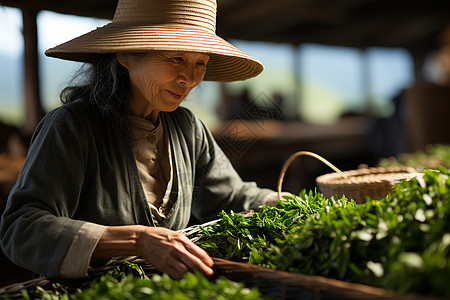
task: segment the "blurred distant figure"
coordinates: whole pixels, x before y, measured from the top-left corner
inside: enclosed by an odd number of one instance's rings
[[[423,151],[428,144],[445,143],[450,143],[450,133],[447,128],[450,128],[450,25],[441,33],[438,42],[439,47],[436,52],[434,62],[431,66],[437,76],[432,80],[426,77],[424,82],[419,82],[408,88],[403,91],[403,95],[404,103],[407,115],[405,120],[406,124],[406,137],[405,151],[410,152],[420,149]]]
[[[235,95],[229,92],[226,85],[222,83],[221,88],[221,101],[217,109],[217,113],[222,121],[225,121],[233,119],[244,119],[244,112],[245,108],[249,106],[251,102],[249,92],[247,88],[244,88],[239,94]]]
[[[250,95],[250,91],[245,87],[238,95],[232,95],[227,91],[226,86],[222,86],[222,97],[221,102],[217,110],[217,112],[223,122],[224,121],[236,119],[256,121],[267,120],[285,120],[286,116],[283,109],[283,104],[284,100],[282,94],[278,92],[274,92],[271,97],[262,92],[253,99]]]
[[[428,64],[424,66],[424,72],[417,82],[401,91],[392,99],[394,106],[394,114],[388,118],[379,119],[375,122],[369,137],[369,143],[375,155],[381,157],[395,156],[402,152],[411,152],[425,148],[427,144],[440,143],[450,143],[450,134],[448,130],[450,124],[450,26],[444,30],[438,41],[439,47],[433,55]]]
[[[281,92],[274,92],[272,96],[271,107],[270,105],[269,109],[274,112],[272,117],[274,119],[283,120],[287,120],[286,115],[284,111],[284,98]]]
[[[450,85],[450,25],[449,25],[446,30],[442,33],[440,41],[442,45],[440,49],[438,51],[436,58],[437,63],[437,67],[441,73],[442,74],[441,79],[441,84],[446,85]]]

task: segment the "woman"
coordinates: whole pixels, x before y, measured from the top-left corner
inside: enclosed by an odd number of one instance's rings
[[[187,271],[199,270],[207,275],[213,274],[211,258],[201,249],[176,231],[189,225],[214,219],[221,210],[241,211],[272,203],[276,196],[274,191],[259,188],[253,183],[242,181],[203,123],[188,110],[179,106],[188,93],[204,79],[222,81],[243,80],[257,75],[264,69],[260,63],[215,35],[216,1],[200,0],[169,1],[165,0],[119,0],[113,21],[105,26],[48,50],[46,54],[53,57],[91,63],[91,70],[87,81],[79,86],[66,88],[62,94],[64,105],[48,113],[38,126],[33,137],[28,156],[16,184],[12,190],[1,223],[1,241],[3,249],[13,262],[37,273],[56,278],[86,277],[90,260],[107,259],[115,256],[135,255],[145,258],[157,268],[178,279]]]

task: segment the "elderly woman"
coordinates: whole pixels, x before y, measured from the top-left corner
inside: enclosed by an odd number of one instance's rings
[[[85,83],[64,89],[62,95],[63,105],[47,114],[35,131],[26,161],[17,182],[11,191],[1,223],[1,243],[4,251],[14,263],[40,274],[55,278],[69,278],[86,276],[90,261],[126,255],[136,255],[144,258],[160,270],[179,279],[185,272],[199,270],[208,276],[212,274],[213,261],[203,250],[176,231],[189,225],[214,219],[220,211],[256,209],[262,204],[270,204],[278,197],[274,191],[257,187],[255,183],[242,181],[203,123],[190,110],[178,106],[202,80],[230,81],[247,79],[257,75],[264,69],[259,62],[215,35],[216,2],[211,0],[119,0],[113,21],[105,26],[48,50],[47,56],[90,63],[91,68]]]

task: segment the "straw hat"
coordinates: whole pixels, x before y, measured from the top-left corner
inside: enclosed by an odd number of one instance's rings
[[[206,53],[210,55],[210,59],[204,80],[217,81],[229,81],[244,80],[258,75],[263,69],[263,65],[254,58],[239,50],[215,34],[217,5],[215,0],[119,0],[114,17],[111,23],[50,49],[45,52],[47,56],[82,62],[94,62],[99,54],[125,52],[140,52],[154,50],[183,51]]]

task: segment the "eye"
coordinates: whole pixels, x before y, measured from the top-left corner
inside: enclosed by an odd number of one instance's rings
[[[172,60],[175,62],[179,63],[184,62],[184,58],[180,56],[176,56],[172,57]]]
[[[197,66],[202,67],[206,67],[207,63],[204,61],[199,61],[198,63],[197,61]]]

